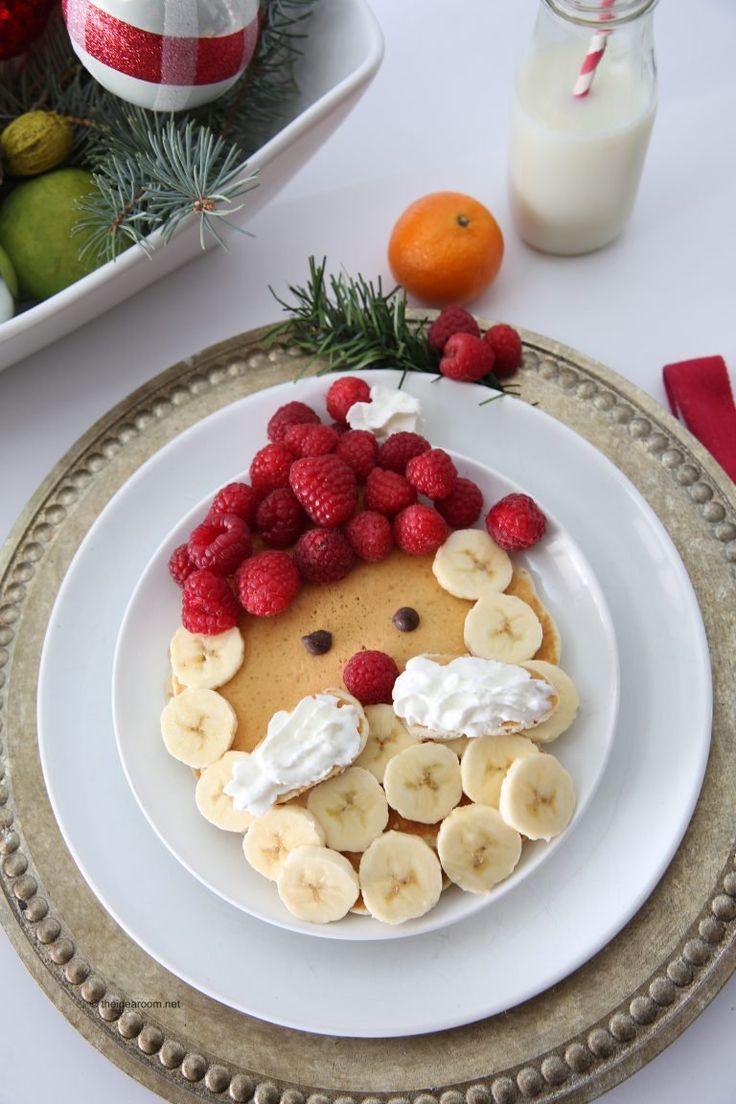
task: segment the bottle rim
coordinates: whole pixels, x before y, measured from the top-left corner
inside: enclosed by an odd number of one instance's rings
[[[607,29],[612,29],[633,21],[650,12],[656,5],[659,0],[615,0],[605,7],[601,0],[543,0],[555,14],[570,22],[587,27],[598,27],[603,23]]]

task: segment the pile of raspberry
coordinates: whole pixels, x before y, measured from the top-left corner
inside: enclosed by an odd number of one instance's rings
[[[205,518],[171,556],[168,571],[182,589],[182,623],[189,631],[213,635],[233,628],[243,610],[256,616],[274,616],[288,607],[304,583],[331,584],[345,577],[357,561],[379,562],[396,547],[411,555],[433,555],[453,529],[473,526],[484,508],[481,490],[471,481],[459,476],[452,458],[416,432],[395,432],[380,444],[371,431],[349,429],[347,414],[354,403],[371,401],[367,381],[352,376],[335,379],[325,395],[329,425],[310,406],[295,400],[277,409],[267,425],[268,442],[252,459],[248,482],[231,483],[218,491]]]
[[[442,375],[458,381],[476,382],[490,376],[501,382],[515,373],[522,363],[522,343],[518,332],[508,324],[497,324],[490,327],[482,335],[476,319],[464,307],[452,305],[443,309],[432,324],[428,332],[428,344],[440,355],[439,370]]]

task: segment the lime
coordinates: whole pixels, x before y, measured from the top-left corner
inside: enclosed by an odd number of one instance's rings
[[[18,282],[16,274],[10,259],[4,249],[0,248],[0,278],[6,285],[10,293],[14,299],[18,299]]]
[[[84,243],[84,235],[71,236],[71,230],[81,215],[75,201],[95,190],[94,180],[89,172],[74,168],[63,168],[37,177],[19,185],[12,191],[0,209],[0,245],[7,253],[17,274],[20,293],[24,297],[44,300],[96,269],[98,263],[91,258],[79,259],[79,252]]]

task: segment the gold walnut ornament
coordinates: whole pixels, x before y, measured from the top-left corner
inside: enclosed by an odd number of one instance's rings
[[[35,176],[61,165],[69,155],[73,140],[73,127],[69,120],[57,114],[41,110],[28,111],[14,120],[0,133],[0,149],[6,169],[10,175],[18,177]]]

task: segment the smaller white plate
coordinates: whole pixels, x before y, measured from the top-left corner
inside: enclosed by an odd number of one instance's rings
[[[195,807],[193,772],[167,754],[160,736],[159,715],[166,701],[169,640],[180,623],[180,591],[168,577],[167,563],[173,549],[187,540],[190,532],[205,516],[216,487],[211,493],[187,514],[155,552],[132,595],[120,631],[113,665],[113,710],[117,745],[128,782],[146,818],[173,855],[208,888],[238,908],[266,922],[296,932],[329,939],[367,941],[401,938],[440,929],[474,914],[527,879],[570,835],[596,790],[610,752],[618,708],[619,666],[613,625],[602,591],[587,560],[564,528],[548,514],[548,529],[543,542],[516,560],[529,567],[561,633],[564,651],[563,666],[577,683],[583,708],[571,729],[547,749],[560,760],[573,777],[579,803],[569,829],[550,843],[526,841],[517,870],[488,895],[473,895],[450,886],[434,909],[419,919],[396,926],[386,925],[366,916],[351,915],[328,925],[307,924],[293,917],[280,901],[275,885],[254,871],[243,858],[241,835],[220,831],[204,819]],[[460,474],[474,480],[483,491],[486,507],[520,487],[477,462],[453,453]]]

